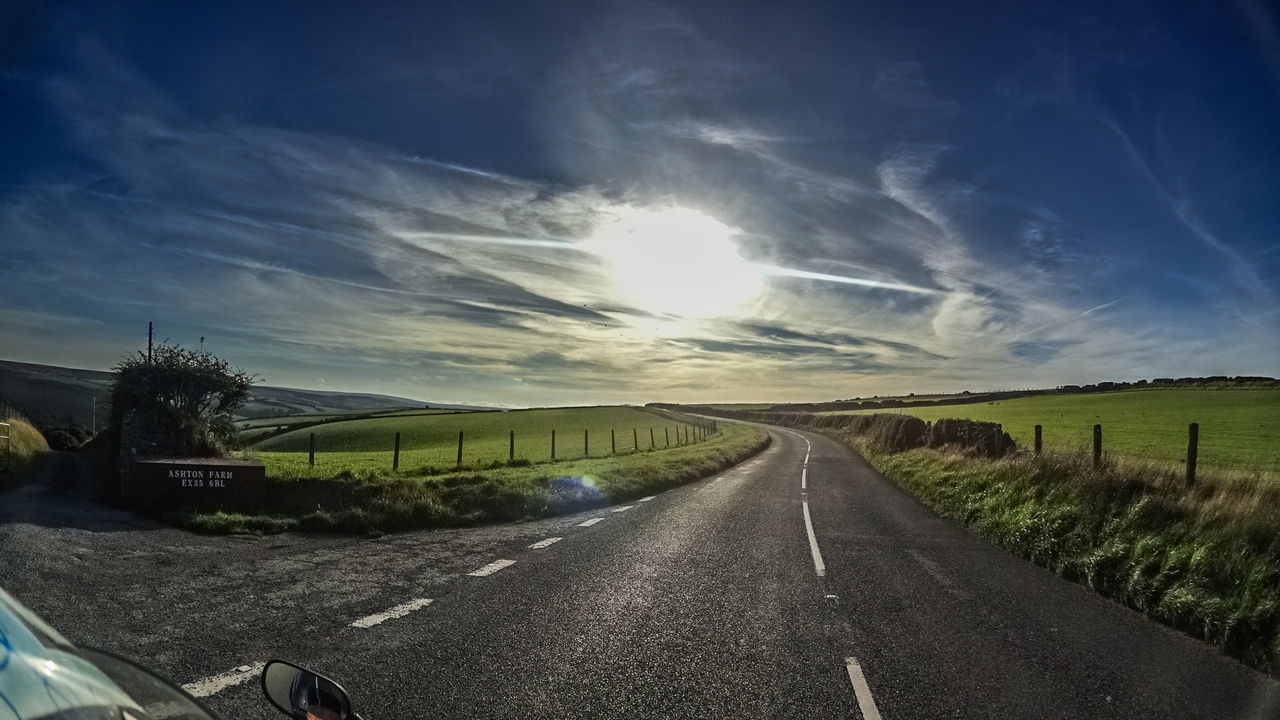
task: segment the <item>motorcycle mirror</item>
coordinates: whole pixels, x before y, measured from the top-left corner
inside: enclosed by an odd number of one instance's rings
[[[262,674],[262,684],[264,693],[271,703],[287,715],[298,720],[355,720],[359,717],[353,712],[349,696],[343,688],[333,681],[323,676],[288,662],[279,660],[271,660],[264,667]]]

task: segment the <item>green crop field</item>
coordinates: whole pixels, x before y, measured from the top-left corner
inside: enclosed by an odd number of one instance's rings
[[[400,470],[410,472],[423,468],[453,468],[457,463],[458,435],[463,434],[463,467],[480,467],[508,460],[510,433],[515,432],[515,458],[532,462],[550,460],[553,429],[555,433],[556,459],[584,458],[610,455],[612,449],[611,434],[613,430],[617,453],[651,449],[651,438],[656,449],[681,444],[685,425],[644,410],[627,407],[592,407],[423,415],[401,415],[328,423],[285,433],[251,446],[248,451],[266,464],[269,475],[283,477],[345,469],[356,470],[390,469],[396,432],[401,433]],[[314,472],[308,465],[310,434],[316,434],[316,465]],[[584,448],[584,431],[589,444]]]
[[[1042,425],[1045,450],[1064,450],[1091,447],[1093,424],[1102,424],[1104,452],[1119,456],[1175,463],[1185,462],[1189,422],[1199,423],[1199,465],[1212,468],[1280,473],[1280,389],[1223,389],[1163,389],[1122,391],[1110,393],[1047,395],[987,403],[900,409],[845,411],[862,414],[884,412],[909,414],[930,421],[946,418],[961,418],[999,423],[1023,447],[1033,445],[1035,424]]]

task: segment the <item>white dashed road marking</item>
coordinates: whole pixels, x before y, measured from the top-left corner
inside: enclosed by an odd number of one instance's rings
[[[807,535],[810,546],[812,558],[817,576],[821,577],[825,576],[825,566],[817,542],[811,519],[807,499],[802,502],[803,513]]]
[[[260,673],[266,663],[259,662],[251,665],[245,665],[224,673],[183,685],[182,689],[196,697],[207,697],[217,693],[226,688],[241,684]]]
[[[587,520],[577,526],[582,527],[590,527],[602,521],[606,518],[598,517]]]
[[[618,513],[625,512],[635,507],[631,505],[624,505],[611,509],[611,512]]]
[[[856,658],[849,656],[846,660],[846,668],[855,693],[856,698],[864,720],[881,720],[881,717],[862,670]]]
[[[361,628],[369,628],[387,620],[401,617],[432,603],[433,599],[419,598],[393,607],[383,612],[365,617],[352,622],[350,626]]]
[[[561,537],[551,537],[537,542],[529,546],[530,549],[543,549],[561,540]]]
[[[648,496],[646,497],[642,498],[637,502],[647,502],[652,500],[656,497],[654,496]]]
[[[500,559],[485,565],[485,566],[470,573],[467,575],[478,577],[483,577],[491,575],[505,568],[515,564],[515,560]]]

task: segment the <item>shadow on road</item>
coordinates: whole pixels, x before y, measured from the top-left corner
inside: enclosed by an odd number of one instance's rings
[[[45,454],[38,465],[18,488],[6,494],[0,494],[0,525],[24,523],[53,528],[74,528],[96,532],[111,532],[161,529],[165,526],[92,499],[92,492],[94,485],[92,472],[86,460],[75,453],[52,451]]]

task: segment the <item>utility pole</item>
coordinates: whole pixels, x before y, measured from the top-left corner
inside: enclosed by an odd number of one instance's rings
[[[151,365],[152,359],[152,352],[153,330],[153,324],[150,320],[148,323],[148,340],[147,363]]]
[[[96,395],[92,399],[93,401],[92,406],[93,404],[91,427],[92,425],[92,434],[96,436]]]

